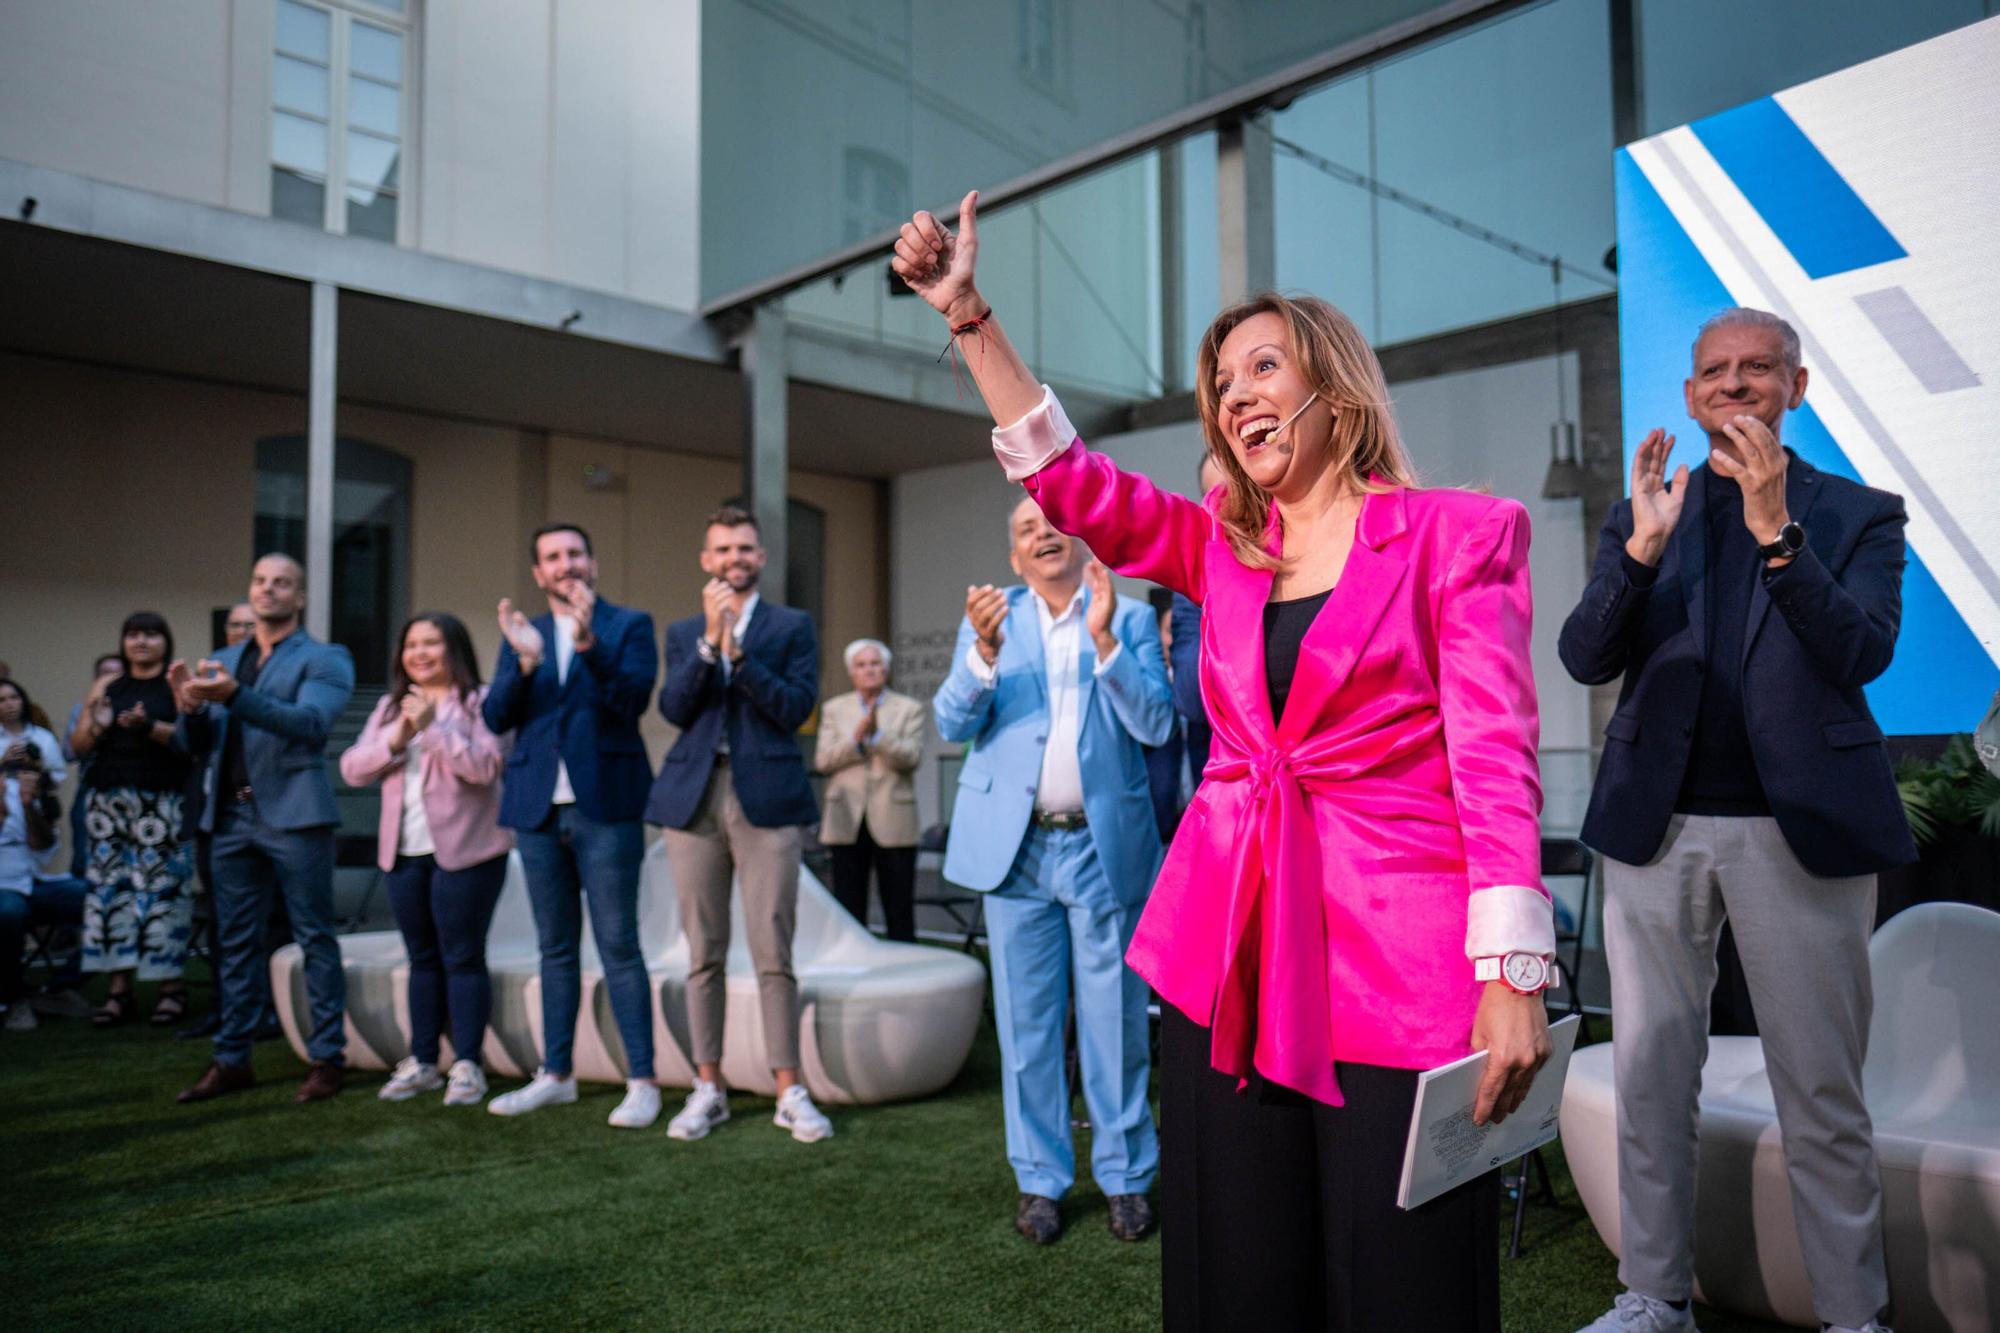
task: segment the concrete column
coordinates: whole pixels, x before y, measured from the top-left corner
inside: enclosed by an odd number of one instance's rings
[[[1160,344],[1162,396],[1181,391],[1183,349],[1181,345],[1187,296],[1182,283],[1182,253],[1187,241],[1182,206],[1183,179],[1182,144],[1176,141],[1160,149],[1158,198],[1160,251]]]
[[[312,284],[306,480],[306,629],[321,641],[329,638],[333,595],[334,483],[336,456],[335,412],[338,335],[338,290],[332,283],[317,281]]]
[[[1276,286],[1273,147],[1268,122],[1258,116],[1223,124],[1218,131],[1217,184],[1219,260],[1219,300],[1225,306],[1253,293]]]
[[[786,596],[788,429],[787,394],[787,329],[781,299],[757,305],[736,344],[745,393],[745,438],[743,456],[743,492],[748,506],[757,517],[768,561],[760,581],[760,594],[781,603]]]

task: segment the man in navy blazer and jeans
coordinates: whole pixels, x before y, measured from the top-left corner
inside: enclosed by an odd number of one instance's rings
[[[179,660],[167,670],[180,710],[177,738],[204,770],[205,803],[199,818],[200,831],[211,836],[211,889],[217,926],[221,1022],[214,1039],[214,1060],[198,1081],[178,1095],[181,1102],[200,1101],[253,1085],[249,1055],[268,992],[259,982],[270,896],[279,892],[302,952],[310,1013],[307,1046],[311,1067],[294,1100],[303,1103],[334,1096],[341,1088],[345,1041],[344,970],[334,930],[332,880],[337,809],[324,753],[327,735],[352,695],[356,675],[347,648],[316,641],[300,624],[306,598],[303,567],[287,554],[267,554],[252,567],[249,601],[258,622],[253,636],[201,661],[193,673]]]
[[[637,899],[644,836],[640,818],[651,771],[637,724],[659,671],[651,616],[601,600],[593,591],[598,572],[587,533],[575,524],[553,523],[532,534],[532,574],[548,600],[548,611],[531,621],[504,598],[498,606],[505,641],[482,712],[493,733],[516,732],[504,778],[500,823],[515,831],[542,955],[543,1063],[531,1083],[488,1103],[494,1114],[515,1115],[577,1099],[571,1054],[580,1002],[582,907],[587,906],[628,1068],[627,1095],[609,1119],[614,1127],[645,1128],[657,1119],[661,1097],[655,1082],[651,990],[639,941]]]
[[[667,1130],[675,1139],[698,1140],[730,1114],[721,1080],[732,875],[740,887],[748,944],[757,973],[765,1047],[779,1095],[775,1123],[803,1143],[828,1138],[833,1129],[799,1080],[799,1005],[791,954],[802,848],[800,827],[819,818],[796,733],[812,713],[819,688],[816,629],[805,612],[762,601],[756,589],[766,557],[754,515],[730,505],[709,516],[699,563],[708,576],[701,613],[670,624],[666,634],[666,672],[659,709],[681,732],[654,784],[646,819],[662,826],[691,957],[687,1007],[698,1082]]]
[[[1874,1329],[1887,1303],[1879,1176],[1860,1079],[1872,1008],[1868,950],[1878,871],[1916,858],[1885,749],[1862,689],[1890,665],[1900,624],[1905,515],[1901,498],[1813,468],[1778,443],[1784,414],[1802,403],[1807,381],[1796,331],[1768,312],[1731,308],[1702,326],[1685,389],[1687,411],[1709,437],[1705,464],[1664,479],[1673,439],[1656,428],[1636,452],[1631,498],[1612,507],[1590,582],[1560,634],[1560,654],[1572,676],[1589,685],[1624,677],[1581,837],[1605,856],[1605,938],[1618,1026],[1615,1060],[1624,1295],[1589,1330],[1691,1330],[1697,1100],[1721,920],[1729,917],[1755,1007],[1784,1144],[1794,1215],[1818,1317],[1834,1330]]]

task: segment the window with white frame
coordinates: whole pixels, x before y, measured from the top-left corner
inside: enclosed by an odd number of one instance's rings
[[[396,242],[404,190],[412,36],[409,0],[343,0],[339,3],[277,0],[272,78],[271,215],[345,233]]]

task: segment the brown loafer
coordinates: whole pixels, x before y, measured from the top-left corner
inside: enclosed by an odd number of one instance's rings
[[[1046,1246],[1054,1243],[1062,1235],[1063,1223],[1057,1201],[1044,1196],[1022,1193],[1019,1198],[1015,1228],[1017,1232],[1034,1243]]]
[[[326,1062],[318,1061],[312,1063],[308,1074],[295,1094],[295,1103],[300,1104],[329,1099],[341,1090],[343,1079],[343,1067]]]
[[[1156,1223],[1155,1212],[1147,1196],[1143,1194],[1112,1195],[1108,1200],[1109,1210],[1109,1229],[1118,1240],[1130,1242],[1139,1241],[1152,1231]]]
[[[205,1101],[222,1095],[251,1088],[256,1083],[249,1065],[234,1066],[212,1061],[196,1082],[178,1094],[177,1101],[183,1104]]]

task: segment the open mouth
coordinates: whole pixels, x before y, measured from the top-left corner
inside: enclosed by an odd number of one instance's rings
[[[1032,553],[1033,558],[1039,560],[1052,557],[1060,557],[1064,552],[1064,545],[1058,541],[1050,541],[1037,546]]]
[[[1247,452],[1254,452],[1267,444],[1275,433],[1279,424],[1276,417],[1267,415],[1247,420],[1238,427],[1239,440],[1243,443]]]

